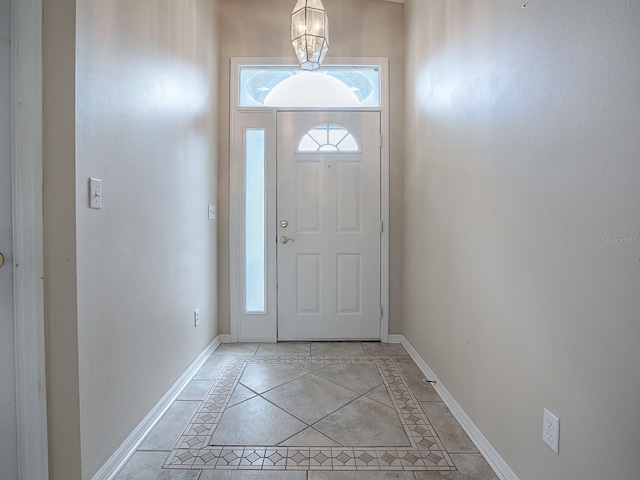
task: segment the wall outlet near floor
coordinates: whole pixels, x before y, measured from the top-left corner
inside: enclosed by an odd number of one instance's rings
[[[195,327],[199,326],[200,322],[200,313],[199,309],[195,309],[194,312],[194,325]]]
[[[543,415],[543,440],[554,452],[559,453],[559,418],[545,408]]]

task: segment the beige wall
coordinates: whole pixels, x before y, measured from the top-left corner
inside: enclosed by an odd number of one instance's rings
[[[81,478],[80,416],[79,400],[76,253],[75,178],[75,26],[76,0],[43,0],[43,178],[44,292],[49,459],[51,480],[76,480]]]
[[[388,57],[390,61],[391,120],[390,159],[390,278],[390,333],[400,333],[402,329],[402,290],[403,170],[403,105],[404,101],[403,24],[403,6],[380,0],[323,0],[330,22],[330,48],[328,57]],[[289,37],[290,14],[296,2],[289,0],[221,0],[220,44],[219,189],[218,195],[219,207],[219,316],[221,333],[230,333],[229,316],[229,63],[231,57],[283,57],[295,59]]]
[[[215,0],[112,2],[78,1],[69,0],[44,1],[45,167],[45,246],[48,392],[51,480],[90,479],[217,333],[216,274],[216,224],[207,219],[207,204],[215,203],[217,150],[217,37]],[[90,175],[103,180],[103,210],[88,210],[87,180]],[[194,329],[193,310],[200,307],[201,325]]]
[[[640,470],[640,381],[640,295],[640,246],[636,243],[640,233],[640,135],[640,55],[640,6],[637,2],[561,1],[514,2],[503,0],[408,0],[405,6],[407,54],[407,137],[405,172],[404,333],[522,480],[636,479]],[[543,406],[560,416],[560,455],[555,454],[540,440]],[[632,243],[606,243],[605,238],[631,237]]]

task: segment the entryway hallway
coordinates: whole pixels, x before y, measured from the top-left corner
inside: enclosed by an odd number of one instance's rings
[[[496,476],[401,344],[345,342],[297,342],[272,344],[244,343],[222,345],[213,353],[144,441],[118,476],[118,480],[170,479],[175,480],[346,480],[350,479],[373,480],[389,479],[410,480],[495,480]]]

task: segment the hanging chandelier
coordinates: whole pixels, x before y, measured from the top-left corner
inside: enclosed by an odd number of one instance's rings
[[[314,70],[319,69],[329,49],[328,35],[328,17],[325,11],[321,0],[298,0],[293,10],[291,18],[291,41],[302,70]]]

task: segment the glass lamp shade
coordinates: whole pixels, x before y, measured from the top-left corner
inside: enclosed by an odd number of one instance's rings
[[[302,69],[307,70],[316,70],[320,67],[328,51],[329,46],[328,37],[329,30],[328,17],[325,11],[321,0],[298,0],[292,13],[291,22],[291,41],[297,57]]]

